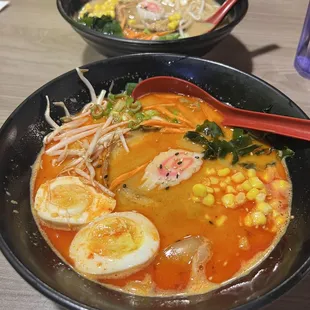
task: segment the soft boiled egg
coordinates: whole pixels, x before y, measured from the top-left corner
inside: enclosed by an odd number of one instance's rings
[[[34,209],[40,219],[50,226],[62,229],[71,229],[78,228],[82,225],[84,225],[105,214],[110,213],[114,210],[116,203],[115,199],[106,196],[101,193],[99,193],[91,186],[84,184],[79,177],[69,176],[62,176],[46,182],[40,186],[35,196]]]
[[[135,212],[116,212],[102,217],[87,225],[78,232],[70,245],[69,254],[74,263],[76,270],[84,274],[98,278],[103,278],[107,279],[116,278],[122,278],[138,271],[150,263],[158,252],[160,241],[158,231],[152,222],[144,216]]]

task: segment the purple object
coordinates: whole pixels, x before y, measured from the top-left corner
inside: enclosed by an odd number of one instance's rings
[[[306,78],[310,79],[310,2],[308,8],[306,15],[302,32],[298,46],[294,64],[296,69],[300,75]]]

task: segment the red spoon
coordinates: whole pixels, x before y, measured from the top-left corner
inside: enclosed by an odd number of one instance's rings
[[[160,76],[147,79],[138,84],[131,95],[136,99],[148,94],[153,93],[164,92],[177,93],[195,97],[202,99],[222,114],[223,118],[222,124],[228,126],[239,127],[274,133],[282,135],[310,141],[310,120],[289,117],[264,113],[248,111],[232,107],[220,102],[204,90],[189,82],[181,79],[167,76]]]
[[[215,28],[223,19],[227,14],[229,11],[235,4],[238,0],[226,0],[224,4],[211,16],[205,21],[214,25]]]

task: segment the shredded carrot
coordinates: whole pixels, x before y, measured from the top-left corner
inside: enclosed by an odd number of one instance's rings
[[[173,123],[169,123],[171,122],[157,120],[151,119],[152,120],[147,120],[142,122],[141,125],[150,126],[157,126],[166,127],[181,128],[185,126],[183,124]]]
[[[125,37],[131,39],[138,39],[147,40],[151,40],[155,37],[158,36],[158,37],[166,35],[172,32],[172,31],[159,32],[155,32],[150,34],[147,34],[142,31],[136,31],[131,29],[127,27],[128,28],[125,28],[123,32]]]
[[[158,105],[157,110],[160,112],[165,115],[169,117],[174,118],[185,123],[191,127],[193,127],[193,124],[181,116],[175,115],[165,108],[160,106],[159,107]]]
[[[195,113],[191,113],[191,109],[189,107],[185,107],[182,103],[178,103],[180,104],[177,104],[177,108],[180,110],[183,115],[188,115],[188,116],[193,123],[198,124],[200,123],[200,120],[195,117]]]
[[[163,128],[159,131],[162,133],[185,133],[189,130],[185,128]]]
[[[130,178],[145,168],[150,163],[148,162],[138,167],[131,171],[125,173],[119,176],[113,180],[111,184],[109,189],[112,191],[113,190],[121,183]]]

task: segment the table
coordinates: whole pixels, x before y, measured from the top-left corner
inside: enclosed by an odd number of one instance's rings
[[[0,73],[0,123],[2,124],[12,111],[29,95],[38,88],[53,78],[77,66],[103,58],[82,40],[59,15],[54,0],[11,0],[11,6],[0,13],[0,54],[1,60]],[[296,72],[293,66],[294,57],[308,3],[308,0],[250,0],[250,7],[247,15],[242,23],[234,30],[232,35],[223,42],[205,57],[214,60],[225,63],[247,72],[252,73],[267,81],[286,94],[302,108],[306,113],[310,114],[310,105],[308,97],[310,93],[310,81],[301,78]],[[0,254],[0,309],[39,310],[59,310],[60,308],[32,288],[20,277]],[[310,286],[310,274],[305,279],[289,292],[264,309],[301,310],[310,308],[310,298],[308,293]]]

